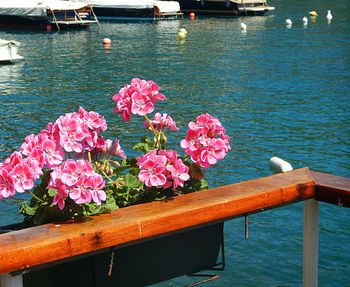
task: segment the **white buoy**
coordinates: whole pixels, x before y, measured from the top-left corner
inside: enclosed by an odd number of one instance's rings
[[[286,19],[285,21],[286,25],[290,25],[291,27],[292,23],[292,20],[290,19]]]
[[[282,173],[290,171],[294,170],[290,163],[287,162],[280,158],[276,157],[272,157],[269,161],[269,165],[272,172],[275,173]]]
[[[308,19],[305,15],[302,19],[303,23],[304,26],[305,24],[305,27],[308,23]]]
[[[331,21],[333,17],[331,13],[331,10],[328,10],[327,13],[326,17],[329,22]]]
[[[243,31],[247,30],[247,25],[244,23],[240,23],[241,30],[245,30]]]

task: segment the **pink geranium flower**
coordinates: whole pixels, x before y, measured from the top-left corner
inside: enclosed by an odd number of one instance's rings
[[[61,211],[62,210],[63,210],[65,206],[65,201],[68,196],[68,191],[66,187],[67,186],[61,185],[56,187],[57,191],[57,194],[54,196],[53,201],[53,205],[57,205]]]
[[[177,153],[175,151],[167,150],[159,150],[155,149],[140,157],[137,159],[137,163],[140,168],[139,179],[148,187],[159,187],[166,188],[171,187],[175,189],[179,186],[183,186],[183,183],[189,179],[188,168],[178,157]]]
[[[11,173],[8,169],[4,167],[0,167],[0,199],[11,197],[15,195],[15,191],[14,182],[12,178]]]
[[[64,153],[63,149],[58,145],[60,144],[51,139],[47,139],[43,141],[42,145],[42,149],[44,153],[45,159],[45,163],[49,169],[57,166],[63,162],[64,158]]]
[[[101,205],[104,200],[105,202],[106,198],[106,194],[102,189],[100,190],[93,190],[91,191],[92,199],[97,205]]]
[[[141,181],[144,182],[147,187],[158,186],[163,186],[166,182],[166,177],[164,173],[166,164],[166,157],[157,155],[157,149],[155,149],[142,156],[137,158],[137,163],[140,168],[140,172],[138,176]]]
[[[63,209],[65,204],[64,202],[67,197],[71,198],[76,204],[89,203],[93,201],[99,204],[107,198],[103,190],[105,183],[101,175],[97,174],[94,170],[90,162],[83,159],[76,160],[69,159],[52,171],[50,175],[49,188],[54,189],[58,191],[53,201],[53,205],[58,204],[59,209]]]
[[[185,153],[189,155],[192,161],[204,168],[208,168],[217,162],[217,160],[223,159],[231,148],[229,144],[230,138],[227,136],[224,128],[218,119],[208,114],[203,114],[197,117],[196,122],[189,122],[186,138],[180,142],[181,147],[184,148]]]
[[[156,113],[154,116],[154,118],[151,122],[152,125],[155,130],[160,131],[161,131],[166,128],[174,131],[178,131],[180,129],[176,126],[176,122],[172,119],[172,117],[167,114]],[[148,121],[145,121],[144,124],[147,129],[150,129],[150,126]]]
[[[124,88],[121,89],[118,93],[119,94],[115,94],[112,98],[113,101],[116,102],[116,106],[113,110],[115,114],[120,113],[122,117],[123,121],[130,121],[131,119],[131,107],[132,105],[131,94],[129,94],[129,86],[127,83]]]
[[[132,94],[132,98],[131,112],[134,114],[143,116],[150,113],[154,111],[154,106],[147,94],[137,93],[136,92]]]
[[[57,122],[58,127],[60,132],[60,144],[66,152],[78,152],[76,153],[82,152],[83,148],[81,143],[86,136],[86,131],[82,125],[80,119],[72,114],[66,114],[65,116],[61,116]]]
[[[78,112],[80,116],[80,118],[84,120],[87,126],[90,130],[92,130],[99,131],[97,130],[105,131],[107,128],[107,124],[103,116],[96,112],[92,111],[87,112],[84,108],[80,107]]]
[[[29,164],[25,162],[23,162],[14,166],[12,173],[15,190],[20,193],[30,190],[34,187],[34,182],[35,176],[32,172],[32,170]]]
[[[72,188],[69,194],[69,196],[74,202],[78,204],[87,203],[91,202],[92,196],[90,190],[87,189],[80,186],[78,187]]]
[[[172,185],[173,189],[175,189],[179,186],[183,186],[186,181],[190,178],[189,174],[189,170],[188,166],[183,163],[181,159],[179,159],[177,154],[175,151],[169,150],[162,150],[158,153],[167,157],[167,161],[166,170],[168,171],[167,176],[168,182],[168,186]]]
[[[126,157],[125,153],[122,149],[120,145],[119,140],[116,139],[113,144],[113,149],[112,147],[111,153],[114,155],[116,155],[120,157],[125,159]]]
[[[86,179],[84,183],[84,186],[90,189],[90,192],[92,200],[98,205],[101,205],[102,202],[106,200],[106,194],[103,188],[105,184],[105,183],[102,176],[98,174],[94,174]]]
[[[131,121],[131,114],[139,115],[143,116],[150,113],[154,111],[154,105],[157,101],[167,99],[164,95],[159,92],[159,86],[153,81],[134,78],[130,84],[126,84],[119,92],[112,97],[112,99],[116,104],[114,109],[114,113],[121,113],[123,121]]]

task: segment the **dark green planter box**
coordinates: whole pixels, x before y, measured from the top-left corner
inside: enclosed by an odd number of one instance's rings
[[[100,254],[90,256],[54,266],[48,267],[23,275],[24,287],[68,287],[72,286],[97,287],[120,287],[145,286],[157,283],[186,274],[195,273],[204,270],[210,269],[218,265],[217,261],[223,244],[223,223],[220,223],[154,239],[129,246],[115,249],[111,276],[107,275],[110,269],[112,254],[112,249]]]

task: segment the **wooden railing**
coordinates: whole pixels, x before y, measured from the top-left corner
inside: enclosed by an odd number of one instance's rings
[[[350,207],[350,179],[312,171],[307,168],[303,168],[285,173],[215,188],[174,198],[169,200],[153,202],[120,209],[112,213],[91,217],[78,221],[49,224],[11,232],[0,235],[0,270],[2,286],[12,286],[6,282],[19,279],[8,274],[12,272],[24,270],[38,266],[69,259],[78,256],[101,251],[112,246],[121,246],[133,244],[149,239],[197,227],[231,219],[305,200],[304,249],[304,286],[317,286],[317,200],[345,207]]]

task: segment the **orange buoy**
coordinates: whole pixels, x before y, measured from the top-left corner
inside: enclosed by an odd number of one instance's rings
[[[195,19],[195,17],[196,17],[194,12],[190,12],[189,15],[190,20],[191,19]]]
[[[103,45],[111,45],[112,42],[111,39],[107,38],[104,38],[102,42],[103,42]]]

